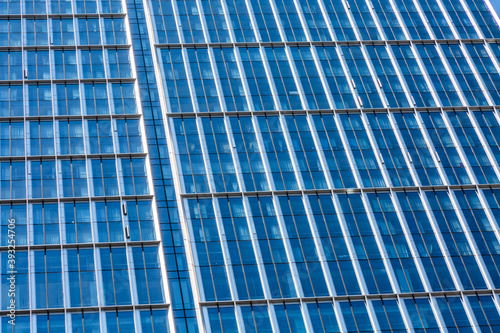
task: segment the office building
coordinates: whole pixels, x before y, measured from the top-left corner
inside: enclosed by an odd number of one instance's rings
[[[0,333],[260,332],[500,332],[500,21],[487,0],[0,0]],[[8,306],[15,301],[15,327]],[[15,293],[9,292],[12,273],[15,278]],[[15,258],[8,250],[15,239]]]

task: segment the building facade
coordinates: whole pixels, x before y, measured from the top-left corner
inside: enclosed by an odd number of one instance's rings
[[[500,332],[500,21],[486,0],[192,0],[0,0],[0,333],[264,332]]]

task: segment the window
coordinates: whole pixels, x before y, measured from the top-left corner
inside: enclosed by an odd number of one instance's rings
[[[127,259],[127,252],[125,247],[110,247],[108,248],[100,248],[99,251],[101,266],[101,272],[100,270],[103,291],[104,293],[104,298],[102,301],[104,305],[131,305],[131,298],[129,276],[129,271]],[[111,328],[111,332],[119,332],[116,329],[112,329],[113,321],[109,320],[109,317],[107,316],[108,329]],[[133,320],[133,315],[130,314],[124,317],[128,320]],[[133,323],[129,330],[125,330],[122,332],[129,332],[134,330]],[[113,326],[116,327],[116,320]]]
[[[75,84],[56,84],[57,104],[57,115],[81,115],[80,100],[80,96],[79,85]]]
[[[127,37],[125,27],[125,23],[124,19],[118,18],[103,18],[104,27],[104,31],[106,44],[127,44]]]
[[[85,248],[77,248],[75,249],[68,249],[66,252],[68,265],[64,268],[67,270],[67,289],[69,289],[69,302],[71,307],[75,307],[98,306],[96,276],[94,260],[94,250]]]
[[[95,19],[91,18],[85,19],[87,18],[78,18],[79,45],[92,45],[101,44],[100,30],[99,23],[99,19],[95,18]]]
[[[141,131],[140,120],[136,119],[116,119],[116,132],[118,135],[118,149],[120,153],[139,153],[143,152],[141,136]]]
[[[0,51],[0,80],[22,80],[23,71],[22,66],[22,53],[15,51]]]
[[[55,198],[57,195],[57,187],[56,168],[56,164],[54,160],[34,160],[30,161],[31,181],[31,187],[30,198]]]
[[[115,196],[119,195],[118,187],[118,183],[116,167],[116,163],[115,159],[92,159],[91,162],[92,173],[93,191],[93,196]]]
[[[53,45],[75,45],[74,26],[73,19],[58,19],[52,18],[52,39],[51,41]]]
[[[9,19],[2,19],[0,22],[0,46],[20,46],[22,37],[21,32],[21,20]],[[7,4],[15,4],[11,1],[8,1]],[[0,12],[2,12],[1,8]]]
[[[90,83],[86,83],[84,86],[85,101],[84,102],[86,113],[87,115],[102,114],[109,114],[108,93],[106,84]],[[119,91],[121,96],[121,90],[117,90]]]
[[[135,94],[134,84],[130,83],[112,83],[113,108],[113,114],[134,114],[138,113],[137,108],[137,104]],[[96,105],[97,103],[97,91],[96,93]],[[99,97],[101,97],[103,93],[99,93]],[[102,101],[98,101],[102,104],[105,103]]]
[[[50,62],[49,51],[34,50],[36,51],[26,51],[27,55],[27,79],[32,80],[47,80],[51,78],[50,66]]]
[[[96,219],[98,238],[98,242],[118,242],[124,240],[124,232],[121,211],[121,203],[117,201],[95,201],[93,203],[96,216],[95,221]]]
[[[53,121],[35,121],[31,120],[33,121],[29,121],[29,139],[30,137],[29,146],[30,152],[28,153],[32,156],[37,155],[54,155],[54,136]]]
[[[132,77],[132,74],[130,60],[130,51],[127,49],[120,49],[116,50],[112,49],[107,50],[109,69],[108,78],[128,78]]]
[[[26,176],[25,161],[16,161],[4,161],[0,162],[0,199],[21,199],[26,198]]]
[[[29,19],[25,20],[26,28],[26,34],[25,45],[30,46],[44,46],[49,44],[48,41],[49,40],[48,31],[47,20],[40,19],[36,19],[32,20]]]
[[[25,151],[24,146],[24,124],[21,122],[0,122],[0,156],[23,156]]]
[[[76,51],[72,51],[66,50],[59,51],[55,50],[54,53],[54,65],[55,79],[78,79],[77,63],[76,56]]]
[[[84,78],[105,78],[104,62],[102,50],[92,49],[90,50],[81,50],[82,72]]]
[[[72,154],[84,154],[84,143],[82,121],[80,120],[73,120],[65,121],[59,120],[59,143],[60,149],[59,153],[63,155]]]
[[[123,178],[124,185],[124,189],[122,189],[122,195],[144,195],[149,194],[149,189],[147,177],[145,159],[143,158],[122,158],[120,159]]]
[[[112,153],[114,152],[112,130],[111,123],[111,119],[100,119],[98,120],[88,120],[87,125],[89,138],[88,139],[88,150],[90,154],[101,154]],[[119,128],[118,131],[118,135],[125,135],[126,138],[126,126],[124,133],[120,133]],[[126,153],[130,151],[121,151],[119,152]],[[124,120],[118,120],[121,121],[126,121]]]
[[[62,308],[64,305],[63,294],[63,290],[61,256],[61,250],[34,250],[34,270],[31,271],[34,277],[35,291],[32,297],[35,302],[34,307],[38,309],[49,308]]]
[[[74,159],[70,160],[60,160],[61,165],[60,166],[62,175],[63,197],[79,197],[88,196],[88,191],[86,169],[86,161],[78,159]]]
[[[30,223],[33,228],[33,238],[30,243],[36,245],[51,244],[59,244],[60,240],[59,229],[60,231],[58,203],[42,203],[40,204],[30,204]]]
[[[62,222],[64,222],[64,228],[66,232],[65,242],[66,244],[77,243],[92,243],[92,233],[90,211],[88,202],[66,202],[62,203],[61,212],[64,216]]]

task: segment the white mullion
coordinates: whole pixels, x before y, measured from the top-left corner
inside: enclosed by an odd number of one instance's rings
[[[377,14],[375,13],[375,9],[373,3],[372,4],[371,0],[365,0],[365,2],[372,17],[372,18],[380,35],[382,40],[387,40],[387,36],[386,36],[385,32],[382,27],[379,19]],[[370,29],[368,26],[367,29]]]
[[[413,163],[411,156],[405,143],[402,137],[402,135],[397,124],[395,120],[392,112],[388,112],[388,118],[397,141],[400,148],[404,156],[403,156],[407,165],[413,180],[414,184],[421,185],[421,183]]]
[[[464,0],[458,0],[462,6],[466,13],[470,21],[473,25],[478,35],[479,39],[485,39],[485,37],[477,22],[475,18],[467,4]],[[495,12],[494,10],[491,12]]]
[[[268,302],[266,305],[268,309],[269,318],[270,318],[271,325],[273,332],[280,332],[279,328],[279,324],[278,324],[276,315],[275,311],[274,306],[273,304]]]
[[[179,12],[176,0],[171,0],[173,14],[175,22],[176,28],[180,43],[184,43],[184,34],[181,21],[179,16]],[[144,7],[147,24],[151,22],[146,18],[150,17],[154,17],[151,15],[147,15],[151,13],[150,12],[148,5],[145,5]],[[153,27],[152,23],[148,28],[148,32],[149,30],[150,32]],[[162,16],[164,21],[166,19]],[[150,37],[150,44],[151,42],[151,35]],[[145,4],[148,2],[144,2]],[[146,10],[147,7],[147,12]]]
[[[449,26],[452,31],[453,35],[454,35],[455,39],[460,39],[460,35],[449,14],[441,0],[435,0],[435,1],[438,5],[440,10]]]
[[[308,25],[307,25],[305,17],[303,13],[302,8],[298,2],[298,0],[292,0],[294,4],[302,27],[307,41],[311,42],[312,40]],[[304,1],[306,0],[302,0],[300,1]],[[286,1],[288,0],[284,0]]]
[[[186,47],[181,49],[181,53],[183,60],[183,64],[186,74],[186,80],[188,84],[191,101],[194,113],[198,113],[200,112],[198,102],[197,104],[196,91],[194,84],[190,66],[191,62],[190,63]],[[177,83],[175,80],[176,90],[177,88]]]
[[[335,104],[327,81],[323,71],[323,68],[319,59],[316,48],[315,47],[311,45],[311,53],[315,63],[317,70],[318,74],[323,85],[324,90],[331,109],[335,109]]]
[[[385,47],[389,56],[391,63],[395,70],[402,88],[405,93],[408,104],[414,107],[415,105],[414,99],[406,81],[401,73],[401,69],[396,59],[396,57],[392,51],[392,47],[390,44],[386,44]],[[405,26],[403,22],[402,26]],[[405,34],[407,33],[406,31]]]
[[[181,193],[186,193],[186,186],[184,180],[184,176],[182,168],[182,165],[180,165],[180,155],[178,149],[173,150],[175,151],[170,151],[170,146],[169,149],[169,154],[170,159],[174,161],[171,165],[179,163],[178,168],[177,177],[173,178],[177,178],[180,184],[179,187]],[[171,136],[171,142],[172,140],[173,146],[174,147],[179,147],[177,142],[176,133],[173,133],[175,134]],[[174,118],[171,118],[167,120],[171,123],[174,128],[173,124]],[[174,155],[179,158],[177,158],[173,159],[171,155]],[[185,134],[182,135],[185,136]]]
[[[373,307],[372,301],[367,298],[365,298],[365,301],[367,313],[369,317],[372,328],[374,332],[381,332],[381,331],[376,315],[375,311]]]
[[[259,148],[259,152],[261,157],[267,180],[268,180],[270,190],[274,191],[276,188],[272,174],[269,162],[267,156],[267,154],[259,126],[255,116],[251,116],[252,124],[254,131],[255,137]]]
[[[485,44],[482,44],[487,53],[489,58],[492,62],[498,74],[499,72],[500,74],[500,65],[499,61],[493,52],[491,48],[490,43],[486,42],[483,43]],[[492,74],[494,73],[490,73],[488,74]]]
[[[482,331],[473,312],[472,308],[468,299],[468,295],[461,295],[461,300],[468,319],[475,333],[481,333]]]
[[[462,43],[459,46],[469,66],[473,73],[476,80],[480,86],[483,93],[489,105],[495,105],[490,95],[489,91],[486,87],[481,76],[479,74],[475,65],[471,59],[469,54],[467,50]]]
[[[303,200],[304,206],[311,231],[318,256],[319,261],[322,268],[325,279],[330,295],[336,295],[335,288],[326,260],[326,256],[323,249],[317,227],[315,222],[312,216],[313,215],[308,196],[304,194]]]
[[[446,112],[444,111],[440,113],[443,120],[452,139],[455,148],[456,148],[461,160],[465,167],[468,175],[471,180],[474,184],[478,184],[477,179],[472,169],[469,161],[467,158],[462,146],[459,141],[456,133],[452,125]]]
[[[320,163],[323,170],[322,170],[326,180],[328,188],[334,188],[333,183],[327,162],[324,155],[323,150],[316,131],[310,114],[306,114],[306,120],[310,129],[311,137],[312,137],[316,152],[317,152]]]
[[[295,150],[292,143],[288,128],[284,119],[285,115],[278,115],[283,136],[287,146],[290,158],[295,175],[297,179],[297,183],[300,190],[305,189],[305,184],[300,170],[298,166],[298,161]],[[274,148],[276,155],[277,153],[276,148]],[[287,117],[293,117],[291,114]],[[274,145],[274,140],[273,143]]]
[[[344,7],[345,12],[348,18],[356,38],[356,40],[360,41],[364,39],[361,37],[357,23],[354,19],[349,5],[348,0],[339,0],[343,3],[342,4]]]
[[[220,3],[220,5],[222,8],[224,16],[227,26],[228,29],[227,30],[229,34],[231,42],[234,43],[238,42],[236,40],[236,38],[234,32],[234,31],[228,10],[226,2],[221,0]]]
[[[343,214],[337,195],[333,193],[332,195],[332,199],[336,213],[338,218],[339,224],[343,234],[347,249],[349,253],[350,259],[352,263],[354,271],[357,277],[357,281],[362,295],[366,295],[369,294],[359,263],[355,249],[350,236],[349,230],[344,219]]]
[[[71,293],[66,290],[69,289],[69,280],[68,257],[67,253],[68,249],[62,248],[64,249],[61,249],[62,262],[63,288],[63,303],[67,308],[71,307],[71,300],[70,294]],[[78,269],[80,269],[80,265],[78,265]]]
[[[414,112],[415,117],[419,126],[420,131],[425,141],[434,163],[443,182],[443,185],[449,185],[448,178],[444,170],[440,160],[438,157],[437,152],[434,146],[428,133],[424,123],[419,112]]]
[[[429,302],[430,304],[436,320],[439,326],[439,328],[442,333],[446,333],[448,332],[447,327],[437,304],[436,303],[435,297],[431,296],[429,296]]]
[[[444,258],[446,262],[451,276],[454,282],[456,288],[459,292],[464,289],[460,280],[454,264],[452,260],[445,242],[443,238],[440,230],[438,226],[433,212],[431,209],[424,191],[420,190],[419,193],[420,198],[423,205],[437,241]]]
[[[238,329],[238,332],[246,332],[245,327],[244,319],[241,310],[241,306],[235,304],[234,307],[236,321]]]
[[[318,6],[319,6],[323,16],[324,20],[327,25],[328,30],[330,34],[331,40],[334,41],[336,40],[336,35],[333,29],[333,26],[330,19],[329,15],[327,14],[328,12],[324,3],[323,0],[317,0]]]
[[[216,193],[215,181],[214,181],[210,158],[209,158],[207,145],[204,131],[202,121],[201,123],[202,118],[196,117],[195,119],[198,131],[198,135],[200,142],[201,149],[208,180],[209,184],[209,189],[211,193]]]
[[[210,324],[210,318],[208,314],[208,307],[204,306],[201,311],[203,312],[199,315],[203,317],[199,319],[201,320],[199,321],[204,321],[204,325],[199,328],[203,327],[207,333],[212,333],[211,327]],[[219,320],[220,322],[220,317]]]
[[[307,110],[309,109],[307,101],[302,85],[302,83],[295,65],[295,61],[292,54],[291,50],[289,46],[285,46],[284,48],[290,68],[302,103],[303,108]],[[302,61],[302,58],[299,60]]]
[[[497,24],[500,26],[500,20],[498,15],[491,2],[489,1],[491,0],[484,0],[485,3],[493,17]]]
[[[276,216],[283,242],[285,251],[286,252],[291,274],[295,289],[296,294],[298,298],[304,297],[304,295],[296,264],[292,248],[283,217],[280,204],[277,196],[273,195],[272,199],[276,214]]]
[[[444,66],[446,71],[452,82],[453,86],[455,89],[459,97],[462,104],[462,105],[466,106],[469,104],[458,82],[454,72],[451,69],[449,64],[448,59],[443,52],[439,43],[435,43],[435,48],[439,56],[441,61]]]
[[[341,302],[333,300],[332,305],[334,309],[335,318],[336,318],[339,328],[340,329],[342,333],[346,333],[350,332],[348,330],[345,322],[343,316],[340,306],[340,303]]]
[[[334,120],[340,137],[348,160],[350,165],[353,172],[353,176],[356,182],[358,188],[364,188],[363,182],[356,163],[348,140],[346,135],[339,115],[335,113]],[[333,154],[333,148],[332,151]]]
[[[197,252],[195,239],[189,209],[185,209],[185,219],[186,223],[184,224],[189,236],[189,240],[185,239],[185,243],[189,242],[189,249],[191,249],[192,253],[192,257],[189,258],[192,260],[192,268],[195,272],[193,273],[197,276],[193,278],[200,282],[203,281]],[[199,302],[205,301],[205,295],[203,283],[197,283],[198,289],[192,288],[195,299],[197,295],[198,300],[195,305],[195,306],[199,312]],[[183,199],[183,207],[189,207],[188,199]],[[196,200],[196,204],[198,205],[198,200]],[[188,246],[185,246],[187,250]],[[194,286],[196,284],[191,284]]]
[[[448,191],[449,198],[454,208],[464,234],[474,255],[476,261],[483,277],[489,289],[493,289],[495,288],[494,284],[486,267],[484,261],[475,241],[472,235],[469,227],[467,223],[465,223],[465,218],[461,209],[458,203],[453,190]]]
[[[245,212],[247,224],[249,231],[250,236],[254,251],[257,265],[265,298],[268,299],[272,298],[265,270],[264,263],[262,256],[262,253],[260,249],[259,241],[254,222],[249,205],[248,201],[248,197],[243,196],[242,201]]]
[[[270,6],[272,10],[276,25],[280,34],[282,41],[288,41],[287,38],[286,34],[282,25],[279,15],[280,14],[274,1],[275,0],[265,0],[268,1]],[[266,30],[267,28],[267,22],[266,24]],[[286,1],[288,0],[284,0]]]
[[[430,26],[429,21],[422,9],[420,5],[419,1],[410,0],[406,0],[413,2],[414,5],[417,10],[420,17],[430,37],[435,40],[437,38],[436,37],[433,30]],[[415,27],[416,29],[418,28],[416,27]]]
[[[158,81],[157,87],[159,95],[160,104],[164,113],[171,113],[167,110],[172,110],[168,94],[165,93],[168,92],[167,81],[162,78],[166,78],[164,66],[161,55],[162,49],[156,48],[156,47],[151,50],[151,52],[153,59],[156,77],[157,83]],[[164,122],[168,118],[164,117]],[[108,89],[110,91],[109,86]]]
[[[238,153],[236,150],[236,142],[233,133],[231,124],[228,117],[224,117],[223,119],[228,140],[233,161],[236,173],[237,180],[240,191],[243,192],[247,189],[246,188],[241,168],[241,163],[239,159]],[[243,142],[245,146],[245,154],[247,154],[246,147],[245,143]],[[239,118],[238,123],[239,125]]]
[[[308,113],[307,117],[311,131],[311,134],[316,147],[316,150],[318,154],[320,162],[324,171],[325,177],[328,187],[332,189],[335,188],[333,180],[331,176],[330,168],[328,167],[328,163],[326,162],[326,158],[324,154],[324,150],[319,139],[316,127],[314,121],[310,118],[314,117]],[[328,137],[328,135],[325,129],[325,133]],[[330,147],[331,149],[330,143],[328,143]],[[333,156],[333,149],[332,154]]]
[[[218,234],[224,260],[224,264],[227,274],[228,284],[230,291],[232,300],[236,300],[239,299],[235,280],[232,268],[232,263],[231,259],[227,240],[223,224],[218,200],[220,199],[215,197],[211,200],[213,205]]]
[[[500,312],[500,304],[499,295],[493,292],[492,293],[491,297],[492,295],[493,302],[497,311]]]
[[[430,79],[427,70],[426,66],[423,63],[418,51],[415,48],[414,44],[410,45],[410,50],[414,56],[417,63],[421,72],[421,74],[429,88],[432,95],[437,106],[442,106],[441,100],[440,99],[436,92],[436,88],[435,88],[433,83]],[[409,74],[413,77],[412,73]]]
[[[140,316],[140,310],[135,308],[133,311],[134,322],[135,328],[135,333],[143,333],[142,326],[142,322]]]
[[[405,299],[400,298],[401,295],[397,295],[397,302],[398,308],[400,312],[407,331],[409,332],[413,332],[414,331],[412,326],[411,316],[408,311],[404,302]]]
[[[307,306],[306,307],[307,303],[305,303],[301,298],[300,303],[300,307],[304,322],[304,325],[307,333],[313,333],[314,331],[314,329],[312,325],[311,320]]]
[[[252,96],[248,83],[246,76],[246,73],[243,65],[238,47],[233,47],[233,51],[235,58],[235,62],[238,68],[242,85],[245,92],[245,95],[248,106],[250,111],[254,111],[255,109],[253,102]],[[226,59],[224,59],[224,62],[226,62]]]
[[[125,245],[125,249],[126,253],[128,268],[127,272],[129,277],[130,285],[129,289],[131,293],[132,305],[135,305],[140,304],[139,301],[137,289],[137,285],[135,277],[135,266],[134,264],[132,251],[133,247],[128,245]],[[112,262],[114,262],[115,258],[114,259],[113,255],[111,251],[110,254]],[[143,257],[143,251],[141,248],[141,253]],[[115,272],[113,267],[113,269],[113,276]],[[115,288],[116,290],[116,285]]]
[[[262,36],[261,38],[259,27],[256,20],[252,5],[250,3],[251,0],[244,0],[248,15],[252,25],[252,29],[254,33],[254,36],[257,42],[262,42]],[[239,19],[240,14],[238,10],[237,15]],[[235,3],[235,10],[237,6]]]
[[[375,136],[372,131],[371,126],[364,112],[361,112],[360,117],[363,124],[370,143],[373,151],[375,155],[378,165],[387,187],[391,187],[395,185],[393,185],[387,169],[384,162],[382,154],[375,139]]]
[[[407,27],[396,4],[395,4],[394,0],[387,0],[385,1],[389,1],[390,4],[401,28],[405,36],[406,41],[407,40],[411,40],[412,39]]]
[[[489,159],[489,161],[495,172],[496,176],[500,178],[500,168],[492,151],[483,133],[478,124],[472,111],[468,110],[468,116],[470,121],[473,126],[476,133],[476,134],[481,142],[483,148],[485,152]],[[493,105],[495,104],[491,104],[489,105]]]
[[[359,110],[363,107],[361,98],[357,92],[355,85],[348,66],[344,57],[343,52],[341,48],[343,46],[339,45],[338,44],[335,48],[338,57],[342,68],[352,93],[355,98],[355,102]]]
[[[207,51],[210,62],[211,69],[213,74],[213,79],[216,87],[218,100],[222,111],[227,111],[227,107],[225,101],[224,94],[217,67],[216,61],[213,52],[213,48],[208,48]]]
[[[372,79],[381,100],[385,105],[386,107],[390,107],[390,106],[388,102],[385,91],[383,90],[381,85],[379,85],[379,79],[377,73],[376,73],[372,63],[371,59],[367,53],[366,48],[365,46],[361,45],[360,44],[360,48],[370,73]]]
[[[485,196],[483,190],[478,188],[476,191],[479,201],[480,201],[486,216],[487,216],[489,222],[498,241],[500,240],[500,227],[497,222]]]
[[[431,285],[429,281],[420,256],[417,249],[408,225],[406,220],[403,214],[399,201],[396,196],[396,194],[391,189],[390,198],[395,210],[397,216],[404,234],[405,239],[414,261],[418,272],[425,289],[428,293],[432,291]]]
[[[263,67],[264,67],[270,88],[276,108],[277,111],[282,110],[281,104],[277,90],[275,84],[273,75],[268,61],[266,52],[264,47],[259,47],[259,49],[262,61]]]
[[[372,231],[379,251],[387,273],[387,276],[391,285],[392,289],[395,293],[402,293],[401,289],[397,280],[384,243],[381,235],[377,225],[376,224],[371,207],[367,200],[367,193],[361,193],[361,199]]]
[[[207,43],[212,42],[214,42],[210,40],[210,36],[209,34],[207,25],[205,21],[205,16],[201,0],[193,0],[197,3],[196,4],[198,11],[198,15],[203,32],[205,41]]]

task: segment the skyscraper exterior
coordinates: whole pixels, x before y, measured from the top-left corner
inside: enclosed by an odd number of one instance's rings
[[[329,332],[426,332],[500,332],[500,20],[485,0],[0,0],[0,333]]]

